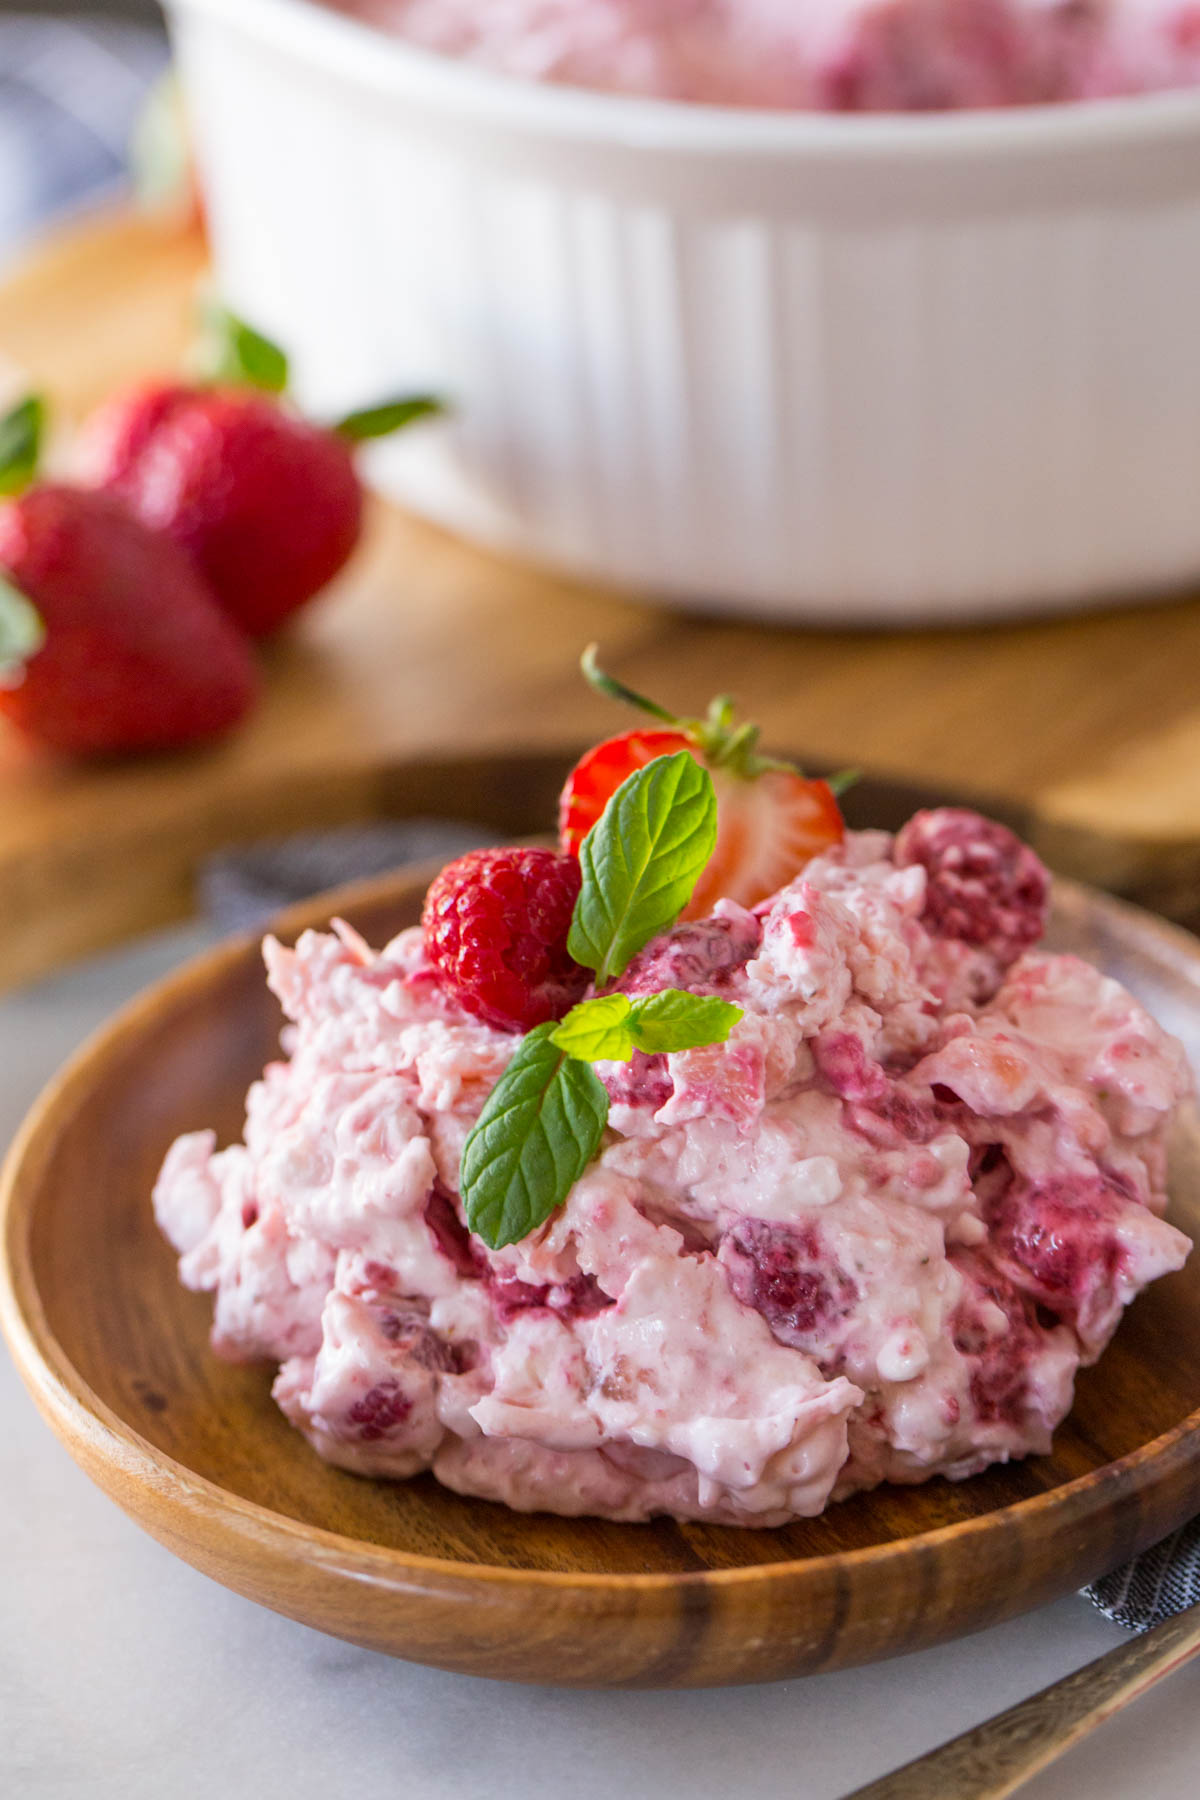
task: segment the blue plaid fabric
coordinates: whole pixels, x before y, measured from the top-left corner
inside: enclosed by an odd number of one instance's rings
[[[83,17],[57,18],[0,12],[0,258],[7,254],[37,227],[118,191],[126,178],[128,141],[151,84],[166,64],[164,36],[147,27]]]

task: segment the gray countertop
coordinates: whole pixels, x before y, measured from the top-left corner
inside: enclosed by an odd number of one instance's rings
[[[38,1419],[6,1357],[0,1356],[0,1792],[14,1800],[240,1800],[397,1793],[429,1800],[611,1800],[833,1799],[1120,1643],[1124,1635],[1075,1597],[955,1645],[875,1667],[786,1684],[715,1692],[616,1694],[523,1689],[421,1669],[341,1644],[255,1607],[175,1561],[92,1487]],[[0,1003],[0,1144],[7,1141],[39,1087],[84,1035],[121,1001],[205,940],[194,927],[86,965]],[[1194,1664],[1103,1729],[1027,1788],[1028,1799],[1193,1800],[1200,1754],[1200,1664]]]

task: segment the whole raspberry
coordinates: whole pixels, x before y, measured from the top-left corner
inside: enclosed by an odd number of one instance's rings
[[[499,1028],[523,1031],[564,1014],[581,998],[591,977],[567,952],[567,937],[581,882],[579,863],[571,856],[540,848],[505,848],[472,852],[447,865],[428,890],[422,919],[427,956],[465,1010]]]
[[[1036,854],[1006,827],[967,809],[942,808],[915,814],[897,835],[893,853],[897,867],[920,863],[929,872],[923,921],[934,934],[987,948],[1004,967],[1040,939],[1045,926],[1050,890],[1048,873]]]

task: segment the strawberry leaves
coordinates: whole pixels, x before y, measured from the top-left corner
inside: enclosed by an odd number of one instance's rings
[[[520,1240],[543,1223],[561,1205],[598,1150],[608,1115],[608,1094],[587,1062],[576,1060],[553,1042],[554,1025],[552,1021],[529,1032],[491,1093],[463,1149],[461,1187],[469,1227],[493,1250]]]
[[[803,771],[794,762],[762,755],[757,748],[762,728],[750,722],[737,724],[735,699],[727,693],[715,696],[703,717],[682,717],[616,679],[599,665],[597,644],[592,643],[583,653],[580,666],[586,682],[599,694],[648,715],[681,733],[694,748],[697,755],[709,769],[727,770],[741,780],[752,781],[766,773],[781,772],[803,779]],[[861,777],[857,770],[845,770],[828,778],[827,784],[835,798],[854,786]]]
[[[643,998],[604,992],[576,1005],[561,1021],[542,1024],[526,1036],[487,1101],[464,1147],[459,1182],[470,1229],[494,1250],[519,1241],[544,1223],[566,1198],[599,1149],[608,1117],[608,1093],[590,1065],[595,1061],[628,1061],[636,1051],[670,1053],[725,1041],[742,1016],[741,1009],[718,998],[670,988]],[[568,939],[569,953],[605,986],[617,977],[645,944],[673,924],[711,856],[716,834],[716,799],[711,778],[687,750],[652,761],[621,784],[581,848],[582,883]]]
[[[205,308],[200,338],[193,359],[195,374],[206,383],[252,388],[277,397],[286,393],[290,379],[290,361],[283,349],[226,307],[214,302]],[[334,433],[353,445],[389,436],[419,421],[443,415],[447,410],[445,402],[435,394],[416,392],[349,413],[330,427]]]
[[[340,436],[355,444],[389,436],[420,420],[444,415],[447,410],[446,404],[434,394],[413,394],[365,409],[353,412],[341,419],[333,428]]]
[[[45,425],[45,405],[40,396],[28,395],[0,418],[0,499],[20,495],[36,477]],[[25,663],[43,647],[46,635],[43,618],[24,593],[0,571],[0,688],[12,688],[23,680]]]
[[[213,304],[205,309],[202,337],[195,355],[196,371],[200,378],[213,384],[252,388],[268,394],[282,395],[288,387],[290,372],[288,356],[280,347],[224,306]]]
[[[23,678],[25,665],[44,645],[46,634],[44,622],[35,607],[15,585],[0,574],[0,688],[17,686]]]
[[[640,768],[620,786],[580,848],[582,886],[568,941],[569,954],[582,965],[594,969],[599,987],[617,979],[640,948],[675,922],[714,851],[717,831],[717,801],[711,777],[686,750]]]
[[[32,482],[37,472],[45,423],[45,404],[39,396],[32,395],[25,398],[0,418],[0,497],[9,497],[20,493]]]

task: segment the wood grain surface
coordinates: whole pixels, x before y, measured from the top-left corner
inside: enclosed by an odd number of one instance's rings
[[[661,1522],[636,1526],[522,1515],[446,1492],[426,1477],[405,1484],[363,1480],[323,1465],[270,1401],[271,1369],[223,1364],[208,1351],[209,1299],[178,1288],[173,1258],[152,1223],[147,1197],[163,1153],[177,1132],[212,1124],[225,1141],[240,1135],[244,1089],[274,1051],[281,1018],[265,988],[256,946],[242,941],[206,957],[138,1001],[64,1073],[25,1128],[5,1171],[0,1322],[40,1408],[86,1471],[157,1538],[200,1569],[263,1604],[355,1642],[440,1666],[508,1679],[592,1685],[751,1682],[828,1669],[932,1643],[1041,1605],[1165,1535],[1200,1506],[1200,1259],[1155,1285],[1132,1309],[1100,1366],[1081,1373],[1075,1408],[1049,1455],[997,1469],[966,1483],[877,1489],[784,1530],[763,1532]],[[1200,948],[1179,931],[1068,886],[1059,890],[1053,941],[1096,958],[1156,1009],[1200,1027]],[[377,942],[417,917],[423,880],[393,878],[339,898],[338,909]],[[1200,1145],[1186,1137],[1173,1160],[1173,1215],[1185,1229],[1200,1229]],[[289,914],[284,935],[328,917],[328,900]]]
[[[393,773],[414,757],[571,742],[620,728],[615,711],[585,691],[575,671],[579,650],[593,638],[627,679],[687,711],[700,708],[716,688],[735,690],[775,745],[833,765],[850,763],[1031,808],[1035,841],[1058,867],[1136,896],[1182,919],[1200,915],[1200,605],[1193,599],[1082,619],[966,631],[854,634],[768,627],[665,612],[489,556],[379,504],[367,544],[348,573],[290,636],[270,651],[267,703],[241,737],[211,753],[80,771],[45,759],[0,732],[0,985],[29,976],[69,956],[185,911],[198,858],[218,844],[391,810],[438,810],[442,796]],[[126,377],[177,365],[204,259],[200,240],[117,215],[53,241],[0,288],[0,380],[44,386],[69,421]]]

